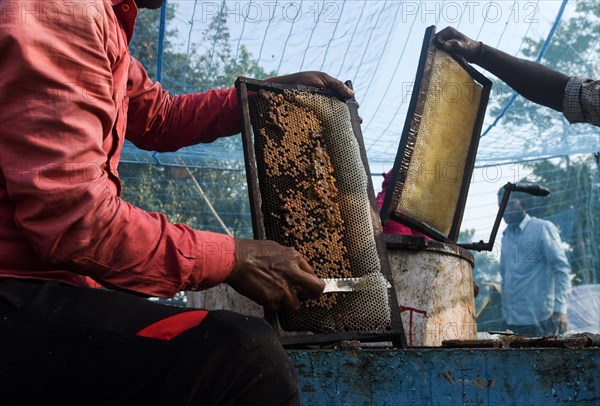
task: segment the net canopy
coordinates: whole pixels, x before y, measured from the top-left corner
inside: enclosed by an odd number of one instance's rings
[[[168,0],[163,10],[141,10],[130,50],[146,67],[151,77],[172,93],[203,91],[215,87],[232,87],[237,76],[261,78],[311,70],[323,71],[342,80],[351,80],[360,106],[363,138],[371,172],[376,176],[392,168],[411,98],[425,28],[435,24],[438,32],[449,25],[469,36],[513,55],[541,63],[569,75],[600,79],[600,3],[596,0],[467,1],[331,0],[250,0],[230,1]],[[484,122],[463,223],[467,240],[487,240],[497,209],[496,190],[508,181],[515,182],[525,179],[547,185],[553,191],[534,214],[557,223],[575,274],[575,283],[599,283],[600,270],[600,227],[597,220],[600,205],[598,160],[591,155],[600,151],[600,128],[585,124],[569,125],[560,113],[528,102],[482,68],[474,67],[494,82]],[[183,221],[197,228],[232,233],[237,237],[252,237],[241,138],[236,136],[164,154],[142,151],[126,142],[120,168],[126,187],[124,197],[147,210],[164,210],[172,221]],[[479,283],[497,283],[498,249],[491,253],[476,257]],[[373,180],[376,193],[380,188],[381,177]]]
[[[165,31],[155,30],[156,58],[151,60],[161,67],[149,66],[150,73],[160,71],[161,81],[166,88],[181,92],[203,90],[191,85],[191,77],[198,73],[192,68],[180,72],[181,56],[189,63],[203,63],[209,74],[219,76],[219,50],[226,46],[229,60],[238,61],[249,57],[267,74],[278,75],[308,70],[322,70],[342,80],[352,80],[360,104],[366,150],[373,172],[386,171],[393,162],[401,130],[403,126],[414,82],[422,36],[427,26],[436,25],[439,30],[447,26],[453,26],[471,37],[514,55],[527,57],[558,68],[569,68],[568,75],[599,76],[598,3],[590,1],[479,1],[469,2],[437,1],[304,1],[216,1],[168,0],[170,13],[165,13]],[[560,114],[547,109],[537,110],[537,117],[532,115],[536,107],[520,98],[512,99],[512,92],[496,80],[492,93],[477,160],[478,164],[515,162],[549,157],[596,152],[600,149],[600,129],[587,125],[569,126]],[[242,159],[241,148],[225,149],[217,145],[192,147],[175,154],[153,155],[127,145],[123,159],[132,162],[154,162],[164,164],[199,164],[207,159]],[[588,26],[570,33],[572,22],[579,18],[588,22]],[[134,55],[143,49],[134,42],[131,47]],[[572,40],[566,45],[562,38],[568,34]],[[222,85],[232,86],[234,77]],[[514,119],[527,116],[536,121]],[[159,18],[158,12],[143,10]],[[577,62],[565,67],[565,60]]]

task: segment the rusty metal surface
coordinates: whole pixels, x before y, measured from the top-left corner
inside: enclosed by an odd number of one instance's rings
[[[565,404],[600,405],[600,349],[596,348],[581,349],[431,349],[409,350],[375,350],[371,349],[288,351],[298,373],[302,405],[542,405]]]
[[[469,262],[473,267],[475,264],[474,257],[471,252],[455,244],[444,243],[433,240],[429,240],[425,237],[421,236],[390,234],[384,234],[383,239],[388,250],[402,250],[406,251],[417,250],[427,250],[431,252],[439,252],[445,255],[454,255]]]

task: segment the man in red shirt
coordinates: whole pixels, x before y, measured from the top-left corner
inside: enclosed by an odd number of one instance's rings
[[[308,297],[319,297],[324,285],[296,250],[267,241],[235,240],[225,235],[195,230],[183,224],[170,224],[162,213],[147,213],[122,200],[117,164],[125,138],[144,150],[169,151],[239,133],[240,125],[236,94],[232,88],[186,95],[171,95],[150,80],[142,66],[128,52],[138,7],[159,7],[162,0],[6,1],[0,3],[0,266],[0,398],[19,399],[19,404],[265,404],[298,403],[295,375],[289,359],[264,321],[227,312],[210,312],[159,305],[136,296],[172,296],[181,290],[202,290],[224,282],[270,310],[299,308],[298,290]],[[353,93],[341,82],[321,72],[305,72],[271,79],[281,83],[295,83],[332,88],[346,98]],[[90,289],[89,279],[113,290]]]

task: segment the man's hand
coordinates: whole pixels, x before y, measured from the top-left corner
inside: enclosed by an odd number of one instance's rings
[[[483,54],[483,48],[484,46],[482,42],[475,41],[460,32],[452,27],[447,27],[436,35],[436,39],[440,41],[439,45],[443,50],[461,55],[469,62],[473,63],[477,63]]]
[[[341,81],[328,75],[327,73],[315,71],[309,71],[305,72],[302,72],[276,77],[270,79],[272,82],[284,84],[298,84],[322,88],[329,88],[337,92],[341,96],[345,98],[350,98],[354,96],[354,91],[347,86]]]
[[[555,333],[559,335],[563,334],[567,331],[567,327],[568,323],[567,315],[562,313],[555,312],[551,315],[550,319],[552,323]]]
[[[235,262],[233,270],[226,282],[238,292],[271,310],[276,311],[283,307],[291,311],[299,309],[300,299],[317,298],[321,295],[324,288],[324,282],[314,275],[313,270],[303,257],[293,248],[283,246],[275,242],[266,240],[248,240],[236,239]]]

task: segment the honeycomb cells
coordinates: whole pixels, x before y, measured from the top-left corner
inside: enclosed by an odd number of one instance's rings
[[[370,204],[367,192],[368,180],[360,155],[359,145],[352,130],[349,112],[345,103],[333,97],[300,91],[290,91],[280,94],[262,89],[248,98],[255,139],[255,151],[261,198],[261,209],[267,238],[297,249],[307,260],[317,275],[322,278],[364,277],[359,290],[351,293],[326,293],[318,299],[304,301],[299,311],[279,313],[280,326],[287,331],[331,332],[336,331],[382,331],[390,326],[390,314],[387,290],[376,247]]]
[[[482,86],[473,80],[469,74],[453,59],[446,53],[430,46],[432,61],[431,75],[427,85],[422,88],[419,96],[422,100],[423,106],[422,114],[413,118],[411,125],[411,142],[407,149],[411,150],[410,163],[403,162],[402,167],[406,175],[397,209],[405,214],[425,223],[446,235],[450,232],[457,205],[468,153],[482,95]]]

